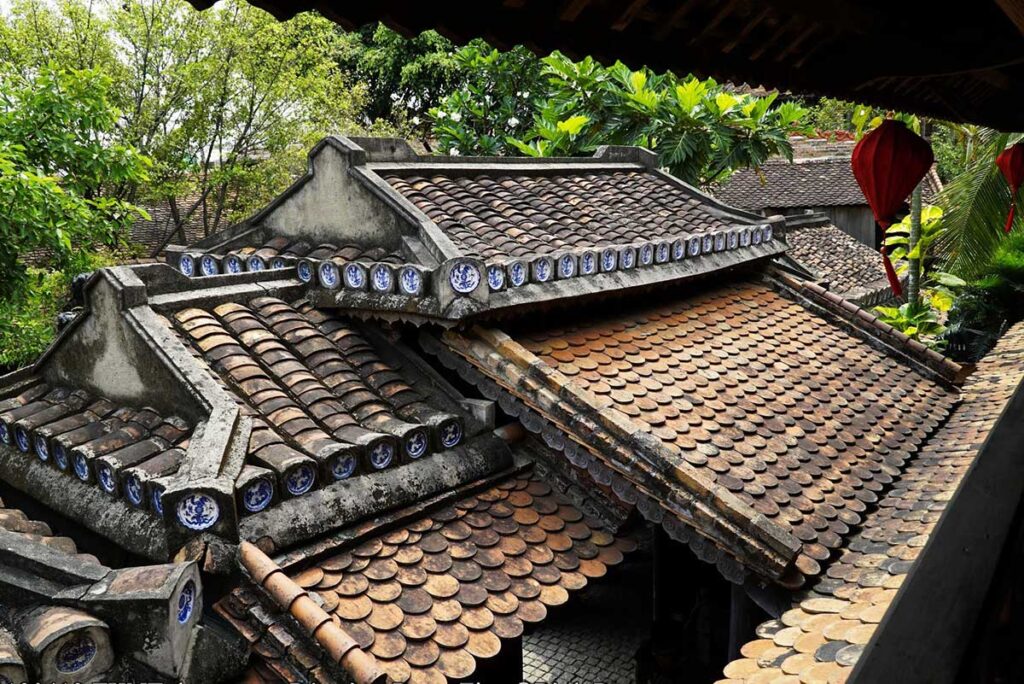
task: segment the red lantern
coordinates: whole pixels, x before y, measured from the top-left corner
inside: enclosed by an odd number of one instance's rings
[[[875,219],[884,231],[892,224],[907,198],[927,173],[934,161],[934,155],[927,141],[911,131],[901,122],[889,119],[884,121],[875,129],[863,137],[853,150],[851,163],[854,175],[873,212]],[[881,251],[888,281],[893,292],[897,297],[902,296],[902,288],[883,243]]]
[[[1004,233],[1010,233],[1015,215],[1016,196],[1024,180],[1024,143],[1019,142],[1002,151],[996,159],[996,163],[1011,188],[1011,200],[1009,212],[1004,229]]]

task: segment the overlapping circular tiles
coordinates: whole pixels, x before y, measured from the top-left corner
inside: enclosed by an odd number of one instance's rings
[[[540,481],[520,477],[440,509],[411,524],[365,542],[291,575],[297,584],[316,593],[339,625],[372,654],[395,682],[441,682],[471,678],[479,661],[497,656],[503,639],[519,638],[526,624],[543,621],[549,609],[566,603],[571,591],[579,590],[623,560],[623,554],[636,547],[631,540],[612,536]]]
[[[759,283],[739,283],[703,293],[681,302],[567,329],[552,329],[522,337],[522,343],[565,377],[644,426],[689,463],[793,534],[803,545],[786,584],[797,587],[805,576],[814,576],[899,472],[956,401],[955,393]]]

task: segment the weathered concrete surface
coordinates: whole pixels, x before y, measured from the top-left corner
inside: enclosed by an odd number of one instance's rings
[[[354,163],[359,163],[364,155],[362,150],[349,141],[336,138],[327,138],[315,147],[310,156],[310,173],[254,220],[271,229],[278,235],[301,237],[310,241],[372,245],[392,250],[400,250],[402,243],[402,220],[377,199],[367,188],[349,175],[349,167]]]
[[[252,541],[267,537],[272,538],[277,548],[283,548],[387,511],[403,507],[512,466],[512,454],[503,442],[488,434],[452,450],[426,456],[414,462],[341,481],[302,497],[288,500],[261,513],[242,519],[239,526],[241,538]]]

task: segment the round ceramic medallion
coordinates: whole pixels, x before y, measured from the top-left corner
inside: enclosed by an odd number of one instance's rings
[[[362,264],[352,262],[345,264],[343,271],[344,285],[350,289],[364,289],[367,281],[366,269]]]
[[[176,511],[178,520],[184,527],[197,531],[202,531],[215,525],[219,518],[219,506],[213,498],[203,493],[189,493],[178,502]]]
[[[97,652],[97,647],[94,641],[87,633],[71,635],[59,648],[56,655],[56,668],[60,673],[69,674],[81,671],[91,663]]]
[[[689,239],[687,247],[687,254],[692,257],[700,255],[701,251],[701,238],[696,236]]]
[[[404,294],[412,296],[421,295],[423,287],[422,277],[418,269],[406,266],[401,269],[399,276],[399,284],[400,288]]]
[[[505,272],[501,265],[493,264],[487,267],[487,277],[489,288],[493,291],[499,291],[505,286]]]
[[[242,272],[242,261],[237,255],[228,255],[223,262],[226,272],[233,274],[238,274]]]
[[[551,279],[553,271],[552,260],[548,257],[542,257],[534,261],[533,267],[534,275],[534,280],[538,282],[546,282]]]
[[[200,259],[200,271],[205,276],[211,276],[219,274],[219,266],[216,259],[211,255],[203,255]]]
[[[326,261],[320,264],[318,271],[319,279],[322,286],[329,289],[336,289],[340,284],[340,279],[337,265],[332,262]]]
[[[560,257],[558,263],[558,272],[560,278],[565,279],[573,277],[576,271],[576,259],[571,255],[567,254]]]
[[[89,471],[88,462],[84,456],[78,452],[72,455],[72,464],[75,475],[82,481],[88,481],[89,477]]]
[[[178,597],[177,614],[177,619],[180,624],[186,624],[191,617],[194,611],[197,595],[196,585],[193,580],[189,579],[184,585]]]
[[[357,460],[355,456],[349,455],[345,455],[335,459],[331,468],[331,473],[335,480],[343,480],[352,476],[355,472],[357,464]]]
[[[636,250],[631,247],[621,249],[619,257],[619,263],[621,268],[627,270],[634,267],[636,260]]]
[[[427,452],[428,442],[427,434],[422,430],[415,430],[406,440],[405,446],[406,454],[411,458],[416,459],[422,456]]]
[[[654,259],[654,249],[652,245],[648,243],[643,245],[640,249],[639,257],[641,266],[648,266],[652,264]]]
[[[25,429],[21,427],[17,427],[15,430],[15,440],[19,450],[25,453],[29,453],[31,449],[31,441],[29,436]]]
[[[297,267],[297,274],[299,279],[304,283],[308,283],[312,281],[313,277],[313,267],[310,261],[300,261]]]
[[[451,448],[459,444],[462,438],[462,428],[460,423],[456,421],[452,421],[441,426],[440,434],[442,445],[447,448]]]
[[[372,466],[376,469],[382,469],[388,467],[391,463],[394,457],[394,447],[389,441],[380,441],[374,446],[370,452],[369,457]]]
[[[371,270],[371,280],[372,286],[375,291],[384,293],[392,291],[393,283],[393,278],[391,268],[384,264],[375,264]]]
[[[35,451],[38,458],[42,461],[48,461],[49,457],[49,451],[46,439],[40,435],[36,435],[35,440]]]
[[[195,275],[195,259],[190,255],[184,254],[179,257],[179,270],[184,276],[191,277]]]
[[[655,258],[657,263],[667,263],[670,259],[670,246],[666,241],[658,244]]]
[[[311,465],[305,464],[293,470],[287,477],[285,483],[286,488],[291,495],[296,496],[300,496],[308,492],[312,488],[315,481],[315,471]]]
[[[450,284],[455,291],[464,294],[470,293],[476,289],[480,283],[481,279],[480,271],[474,264],[467,262],[458,262],[452,268],[449,276]]]
[[[141,506],[143,499],[143,487],[138,477],[132,474],[125,477],[124,484],[124,489],[125,495],[129,502],[135,506]]]
[[[254,272],[265,270],[266,266],[265,261],[261,257],[253,255],[248,258],[247,263],[247,267],[249,271]]]
[[[525,284],[527,279],[527,271],[526,266],[522,262],[516,261],[511,264],[508,268],[509,274],[509,281],[513,287],[519,287]]]
[[[66,471],[69,465],[66,447],[60,444],[54,446],[53,452],[55,465],[61,470]]]
[[[615,270],[618,258],[616,251],[612,248],[603,249],[601,256],[601,270],[604,272],[609,272]]]
[[[268,478],[259,478],[253,482],[244,490],[242,498],[244,507],[248,512],[255,513],[266,509],[270,504],[273,498],[273,482]]]
[[[589,251],[583,253],[580,258],[580,270],[583,275],[590,275],[596,272],[597,263],[597,259],[594,253]]]
[[[275,257],[270,264],[271,269],[278,270],[283,269],[287,267],[287,261],[282,257]]]
[[[97,468],[97,479],[102,489],[109,493],[114,493],[116,487],[116,483],[113,472],[109,465],[105,464],[100,464]]]

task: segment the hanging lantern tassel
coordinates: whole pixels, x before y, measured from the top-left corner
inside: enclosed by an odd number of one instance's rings
[[[890,288],[896,298],[902,298],[903,292],[901,283],[893,265],[887,253],[886,247],[884,245],[879,249],[883,259],[883,265]]]
[[[1024,143],[1019,142],[1001,151],[996,160],[996,164],[1009,185],[1011,196],[1010,209],[1004,229],[1005,234],[1011,231],[1015,216],[1016,196],[1024,180]]]

